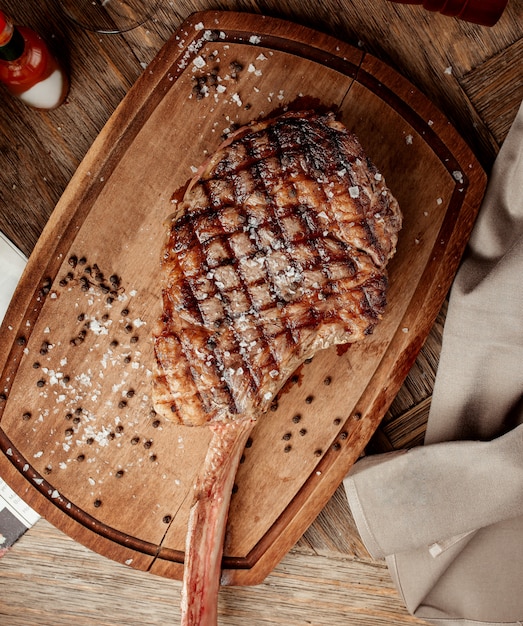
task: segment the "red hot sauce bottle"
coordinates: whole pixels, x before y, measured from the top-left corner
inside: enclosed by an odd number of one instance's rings
[[[10,18],[0,11],[0,81],[4,83],[10,93],[18,98],[26,104],[37,109],[50,110],[58,107],[66,98],[69,88],[69,81],[63,69],[57,61],[51,54],[47,46],[40,36],[31,29],[21,26],[15,26]]]

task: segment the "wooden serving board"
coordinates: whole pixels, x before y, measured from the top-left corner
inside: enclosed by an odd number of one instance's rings
[[[440,308],[456,270],[483,195],[486,178],[474,156],[448,121],[410,84],[378,60],[342,42],[291,23],[240,13],[207,12],[193,15],[168,42],[122,102],[85,157],[58,204],[31,257],[1,329],[0,473],[21,497],[56,526],[95,551],[136,568],[173,578],[181,578],[186,524],[194,478],[207,450],[208,430],[176,426],[157,417],[151,408],[152,328],[160,312],[159,265],[165,220],[172,210],[171,197],[232,128],[291,107],[323,106],[337,111],[341,120],[354,130],[400,202],[405,218],[396,257],[390,265],[389,309],[377,330],[363,344],[324,351],[302,366],[256,426],[239,469],[231,505],[224,560],[223,584],[256,584],[262,580],[318,514],[362,451],[401,385]]]

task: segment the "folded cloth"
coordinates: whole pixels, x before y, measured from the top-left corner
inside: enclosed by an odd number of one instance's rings
[[[356,463],[343,482],[361,538],[373,556],[384,558],[410,613],[435,625],[523,625],[523,285],[523,103],[497,158],[473,233],[451,290],[440,359],[423,447],[367,457]]]

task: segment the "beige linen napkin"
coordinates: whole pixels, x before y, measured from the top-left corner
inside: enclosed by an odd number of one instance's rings
[[[411,614],[438,625],[523,625],[523,104],[497,158],[469,245],[451,291],[441,354],[424,445],[415,449],[363,458],[351,470],[343,483],[362,539],[373,556],[384,557]]]

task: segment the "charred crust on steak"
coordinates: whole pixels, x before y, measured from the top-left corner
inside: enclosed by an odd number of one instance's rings
[[[154,394],[156,411],[182,423],[194,425],[214,421],[235,420],[238,415],[256,415],[270,408],[270,401],[297,366],[317,350],[333,344],[359,341],[371,332],[385,310],[387,282],[386,264],[394,253],[402,218],[398,204],[358,141],[331,113],[289,112],[269,121],[255,122],[234,132],[198,171],[188,185],[171,222],[163,256],[163,312],[154,337],[157,366]]]

